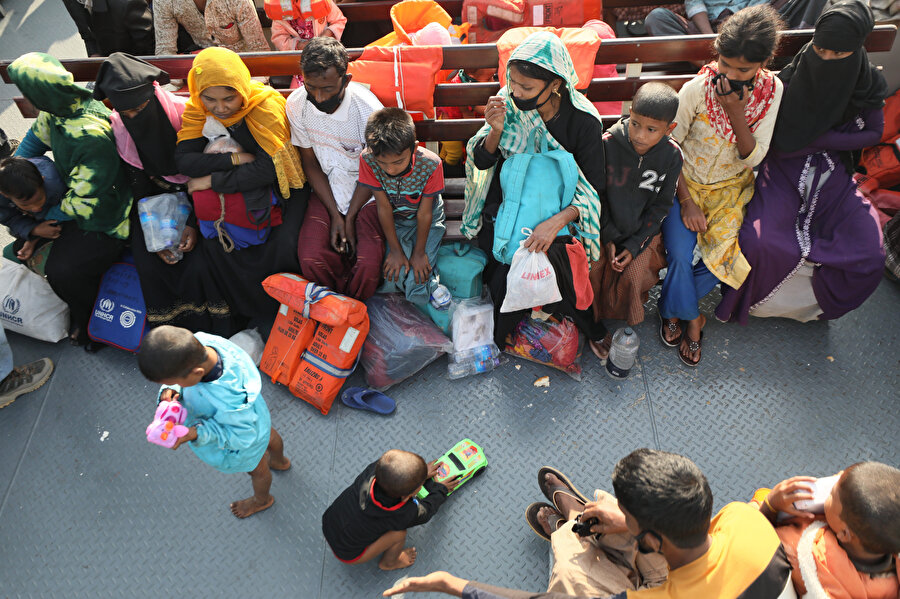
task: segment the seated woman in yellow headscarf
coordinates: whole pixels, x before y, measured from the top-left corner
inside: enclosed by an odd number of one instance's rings
[[[233,312],[248,318],[261,317],[266,322],[274,317],[278,304],[264,292],[260,284],[267,275],[284,271],[299,272],[296,249],[299,230],[309,192],[304,190],[305,180],[296,150],[291,143],[284,98],[271,88],[251,79],[250,73],[238,55],[224,48],[208,48],[197,54],[188,77],[190,97],[183,115],[175,155],[178,171],[190,177],[187,189],[192,193],[203,239],[202,248]],[[241,150],[228,153],[204,153],[213,136],[224,133],[223,127]]]

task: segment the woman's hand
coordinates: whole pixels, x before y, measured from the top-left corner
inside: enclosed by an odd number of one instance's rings
[[[189,226],[185,226],[180,243],[177,248],[184,253],[190,252],[196,245],[198,237],[198,233],[196,229]]]
[[[428,257],[424,252],[414,252],[409,260],[409,264],[414,274],[415,281],[418,285],[424,283],[427,281],[432,269]]]
[[[389,250],[384,260],[383,272],[386,280],[394,282],[400,280],[401,276],[404,276],[403,269],[408,272],[410,268],[410,263],[402,251],[397,252]]]
[[[616,251],[615,243],[608,243],[608,254],[610,258],[610,263],[613,270],[617,272],[623,272],[633,259],[631,252],[625,248],[617,256]]]
[[[187,188],[189,193],[193,193],[197,191],[201,191],[211,189],[211,175],[201,177],[188,179]]]
[[[766,500],[770,508],[778,512],[784,512],[793,516],[807,519],[811,519],[815,516],[810,513],[797,510],[793,502],[812,499],[811,485],[815,483],[816,478],[805,476],[796,476],[778,483],[769,494]]]
[[[683,223],[688,230],[699,233],[707,231],[707,221],[702,211],[692,199],[688,199],[681,203],[681,214]]]
[[[169,265],[174,265],[179,261],[171,250],[167,249],[166,249],[155,252],[159,258]]]
[[[238,152],[239,164],[243,165],[251,163],[255,161],[256,157],[254,154],[246,152]]]
[[[495,133],[502,133],[504,128],[504,124],[506,109],[506,102],[504,98],[500,96],[491,96],[484,110],[485,120]]]
[[[567,223],[557,215],[556,215],[538,224],[534,229],[532,233],[525,241],[524,247],[532,252],[547,252],[559,232]]]

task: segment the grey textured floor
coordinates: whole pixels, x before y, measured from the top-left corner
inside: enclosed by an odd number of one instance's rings
[[[220,597],[375,598],[404,573],[382,573],[374,566],[343,566],[330,555],[318,530],[321,512],[363,467],[389,447],[401,447],[433,459],[465,435],[482,444],[491,462],[487,473],[452,497],[435,520],[409,535],[419,549],[419,561],[407,573],[418,576],[438,568],[496,584],[539,590],[546,584],[548,546],[524,525],[524,506],[541,498],[536,483],[536,468],[547,463],[563,469],[584,491],[608,485],[613,463],[634,448],[647,446],[685,453],[708,474],[719,507],[794,474],[826,475],[863,458],[900,465],[900,285],[884,281],[864,307],[836,322],[802,324],[779,320],[755,320],[746,328],[712,322],[706,331],[703,365],[691,371],[656,340],[654,307],[638,330],[642,341],[640,365],[626,382],[612,382],[589,355],[583,382],[516,359],[489,375],[448,382],[443,357],[414,378],[388,391],[400,407],[387,418],[351,410],[338,403],[327,417],[268,383],[264,393],[295,468],[274,478],[274,507],[243,522],[233,518],[227,502],[250,494],[247,476],[218,474],[185,450],[170,452],[146,443],[142,433],[153,411],[154,387],[144,382],[131,355],[111,348],[92,356],[65,344],[50,345],[10,334],[17,364],[49,355],[58,367],[49,384],[0,411],[0,597]],[[11,58],[30,50],[48,50],[61,57],[84,56],[84,49],[60,3],[53,0],[2,0],[9,17],[0,20],[0,58]],[[0,85],[0,127],[19,137],[28,128],[11,104],[14,88]],[[548,373],[550,389],[534,388],[531,381]],[[717,298],[715,292],[703,304],[708,316]]]

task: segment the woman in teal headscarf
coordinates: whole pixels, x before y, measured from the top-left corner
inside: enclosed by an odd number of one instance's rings
[[[572,204],[535,227],[524,246],[533,251],[547,251],[560,231],[572,224],[585,247],[589,261],[598,259],[603,251],[599,238],[600,222],[600,193],[605,187],[605,165],[600,117],[592,103],[575,88],[578,79],[571,57],[560,39],[550,32],[537,32],[526,38],[511,55],[507,65],[506,83],[497,96],[490,98],[485,111],[485,124],[467,145],[465,204],[462,226],[462,233],[471,239],[477,237],[479,246],[492,255],[494,222],[503,198],[499,177],[505,158],[527,151],[530,134],[536,127],[541,129],[550,149],[564,149],[572,154],[578,167],[578,182]],[[495,339],[500,347],[522,317],[524,312],[500,313],[499,308],[506,293],[506,277],[510,266],[492,261],[485,273],[495,305]],[[602,322],[595,322],[591,310],[575,310],[575,298],[567,298],[564,292],[563,301],[544,308],[571,316],[580,330],[585,333],[593,347],[599,347],[607,335]]]
[[[40,112],[17,151],[16,156],[35,157],[52,150],[56,164],[68,189],[58,208],[69,220],[59,221],[59,234],[54,240],[46,263],[45,274],[55,293],[69,305],[71,316],[71,338],[78,345],[87,343],[87,325],[102,275],[118,257],[129,234],[129,214],[132,198],[127,179],[119,159],[109,119],[109,110],[101,103],[91,98],[91,91],[74,83],[73,75],[64,69],[58,59],[43,53],[28,53],[15,60],[7,69],[10,77],[24,95]]]

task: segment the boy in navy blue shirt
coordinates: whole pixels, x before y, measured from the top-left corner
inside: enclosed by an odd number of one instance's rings
[[[5,225],[16,239],[10,247],[4,249],[4,256],[11,260],[28,261],[38,246],[59,236],[61,228],[58,222],[69,219],[57,208],[66,192],[65,185],[53,161],[45,157],[28,158],[11,157],[0,160],[0,224]]]

